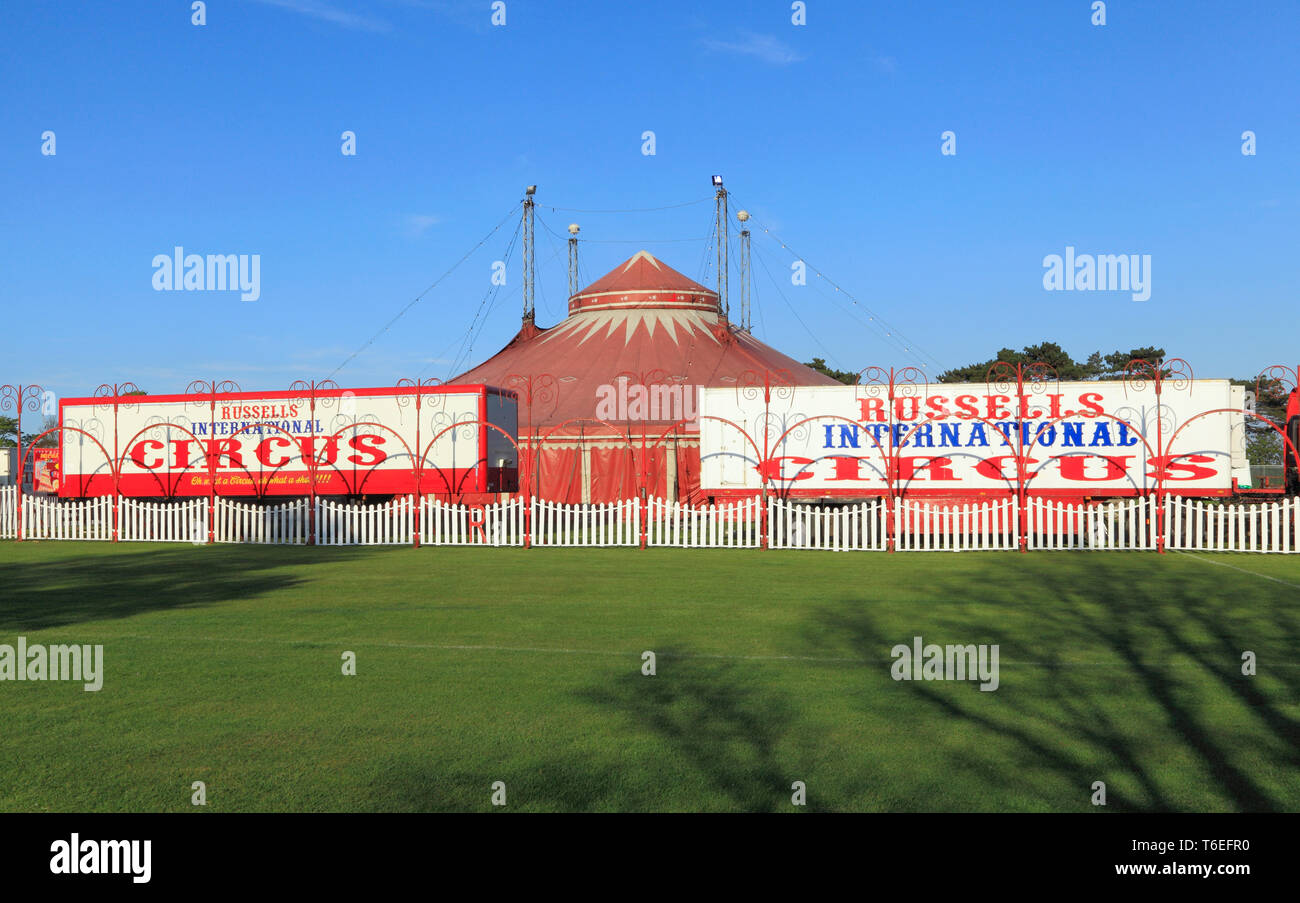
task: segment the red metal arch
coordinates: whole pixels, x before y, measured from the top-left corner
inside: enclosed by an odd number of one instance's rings
[[[460,428],[472,426],[477,428],[485,426],[499,433],[507,439],[515,449],[517,458],[522,458],[522,453],[518,441],[499,426],[490,422],[476,419],[457,422],[449,425],[441,430],[426,444],[416,465],[418,469],[415,474],[417,489],[417,494],[422,494],[420,483],[426,464],[428,453],[436,442],[445,434]],[[437,465],[432,465],[434,470],[443,474],[442,468]],[[485,459],[476,459],[476,466],[481,463],[486,464]],[[444,478],[444,484],[450,486],[451,482]]]
[[[118,457],[116,464],[116,472],[120,476],[125,459],[129,456],[129,451],[131,447],[140,436],[149,431],[161,428],[169,428],[178,430],[187,434],[199,444],[204,463],[211,474],[213,468],[209,458],[209,453],[204,448],[206,443],[189,429],[179,424],[167,422],[148,425],[140,430],[124,443],[125,448]],[[167,488],[163,486],[167,490],[161,494],[168,499],[174,495],[174,487]],[[186,466],[179,471],[179,476],[183,477],[191,468],[191,463],[187,462]],[[158,475],[154,473],[152,468],[142,468],[148,471],[158,481]],[[115,484],[115,492],[121,491]]]
[[[32,456],[34,465],[34,450],[39,446],[39,442],[52,433],[70,432],[80,434],[91,440],[101,451],[114,479],[115,491],[113,501],[112,539],[116,543],[118,536],[118,505],[119,495],[116,491],[118,475],[114,469],[113,457],[94,435],[77,427],[66,427],[61,425],[44,431],[38,435],[27,450]],[[16,540],[23,540],[22,519],[22,464],[26,454],[19,458],[17,494],[16,529]],[[21,435],[21,421],[17,427]],[[65,475],[60,474],[61,481]]]

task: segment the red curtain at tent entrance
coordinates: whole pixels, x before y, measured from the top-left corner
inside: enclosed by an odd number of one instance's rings
[[[677,492],[679,501],[694,501],[699,492],[700,486],[700,456],[698,447],[678,445],[676,450],[677,460]]]
[[[670,498],[674,490],[679,500],[699,488],[699,462],[697,449],[676,447],[677,475],[673,486],[669,486],[668,457],[675,449],[662,447],[644,449],[645,473],[642,473],[642,448],[636,446],[632,448],[591,448],[591,502],[607,502],[638,498],[643,481],[649,497]]]
[[[583,499],[581,450],[578,446],[544,444],[541,450],[539,469],[534,485],[535,492],[539,498],[567,504],[581,503]]]
[[[612,448],[591,448],[591,502],[596,503],[613,502],[636,498],[639,492],[640,484],[639,464],[640,460],[640,449],[632,449],[625,446]]]
[[[667,498],[669,493],[667,466],[667,460],[668,450],[661,447],[646,449],[646,468],[648,472],[644,478],[649,497]],[[641,450],[637,448],[637,460],[640,461]]]
[[[537,474],[530,485],[528,470],[535,458],[531,450],[526,450],[520,473],[519,492],[527,492],[530,486],[539,498],[570,504],[582,503],[583,499],[583,445],[544,443],[542,449]],[[642,484],[642,449],[635,438],[633,447],[622,446],[602,447],[587,446],[590,457],[590,501],[596,504],[637,498]],[[674,493],[679,500],[686,500],[699,489],[699,448],[670,442],[645,449],[645,483],[649,497],[668,498]],[[674,485],[669,486],[668,455],[675,455],[677,464]]]

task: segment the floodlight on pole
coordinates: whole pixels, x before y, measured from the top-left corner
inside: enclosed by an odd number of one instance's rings
[[[578,291],[578,236],[580,229],[578,224],[574,223],[567,226],[570,237],[568,241],[568,267],[569,295],[571,299]]]
[[[534,316],[534,294],[535,274],[534,251],[534,213],[536,185],[528,185],[526,189],[526,196],[522,205],[523,259],[523,318],[525,322],[531,322]]]
[[[729,317],[728,284],[728,233],[727,194],[721,175],[712,175],[712,182],[716,189],[715,196],[715,230],[717,242],[718,266],[718,293],[721,312],[724,318]]]
[[[745,210],[740,210],[735,216],[741,225],[740,240],[740,328],[748,333],[751,329],[750,241],[750,234],[747,224],[751,215]]]

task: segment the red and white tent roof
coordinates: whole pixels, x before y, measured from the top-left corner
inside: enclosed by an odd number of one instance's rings
[[[717,293],[688,278],[662,263],[646,251],[642,250],[618,267],[569,299],[569,315],[584,311],[601,310],[623,310],[635,308],[657,308],[674,310],[691,309],[718,313],[719,301]]]
[[[569,299],[569,315],[554,327],[541,330],[528,321],[507,346],[487,361],[453,379],[458,383],[494,385],[520,393],[520,434],[568,424],[589,432],[601,429],[595,421],[598,401],[620,379],[644,385],[722,386],[763,385],[764,380],[793,385],[837,385],[835,381],[731,326],[721,312],[717,293],[684,276],[643,250]],[[644,424],[621,424],[637,434]],[[532,388],[531,412],[527,395]]]

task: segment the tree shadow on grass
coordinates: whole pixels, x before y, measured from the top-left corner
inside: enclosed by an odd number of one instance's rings
[[[897,688],[916,697],[933,714],[1015,742],[1015,757],[965,746],[952,766],[978,775],[995,794],[1025,795],[1025,774],[1047,772],[1078,789],[1082,809],[1094,779],[1108,782],[1108,809],[1179,810],[1187,808],[1188,782],[1208,779],[1233,810],[1258,812],[1295,810],[1300,798],[1267,774],[1300,774],[1300,722],[1277,703],[1300,695],[1300,671],[1290,666],[1287,650],[1300,649],[1300,634],[1292,611],[1277,601],[1283,591],[1246,576],[1226,586],[1192,570],[1172,568],[1136,579],[1132,565],[1091,557],[1085,570],[1044,561],[1017,564],[1013,580],[973,584],[939,569],[929,590],[937,605],[918,611],[902,630],[898,615],[859,597],[819,611],[808,636],[836,636],[885,669],[891,664],[889,649],[922,634],[926,643],[1000,643],[1002,686],[993,694],[949,692],[954,688],[925,681],[898,681]],[[1268,673],[1267,684],[1241,673],[1242,651],[1256,651]],[[1226,713],[1235,719],[1231,729],[1215,724]],[[1042,790],[1044,801],[1059,809],[1059,799]],[[1246,766],[1246,753],[1265,762]],[[1170,772],[1191,769],[1182,778]],[[1098,774],[1098,762],[1110,763]]]
[[[622,674],[612,681],[582,692],[581,697],[620,714],[667,743],[675,756],[701,776],[706,785],[740,811],[767,812],[789,808],[790,767],[784,763],[780,748],[792,725],[795,711],[784,699],[767,689],[769,682],[760,664],[726,662],[694,654],[688,647],[676,646],[657,650],[657,675],[649,677],[636,672]]]
[[[117,553],[68,554],[37,561],[0,561],[0,631],[32,631],[87,622],[127,617],[146,612],[199,607],[230,600],[251,598],[306,582],[303,568],[329,564],[365,553],[339,549],[324,557],[319,551],[304,548],[223,545],[209,546],[161,547],[147,551],[123,550]]]
[[[725,662],[693,654],[681,646],[657,649],[657,675],[644,677],[635,666],[608,672],[600,683],[575,691],[576,698],[599,708],[601,741],[594,746],[562,726],[556,735],[513,736],[508,745],[474,757],[474,765],[439,769],[421,759],[399,758],[371,785],[371,804],[379,811],[481,811],[491,809],[488,790],[495,779],[507,783],[509,798],[507,809],[590,812],[718,810],[756,812],[791,810],[789,786],[800,771],[786,760],[817,744],[801,729],[798,748],[791,750],[793,708],[765,687],[771,682],[759,664]],[[455,760],[464,761],[467,753],[456,751]]]

